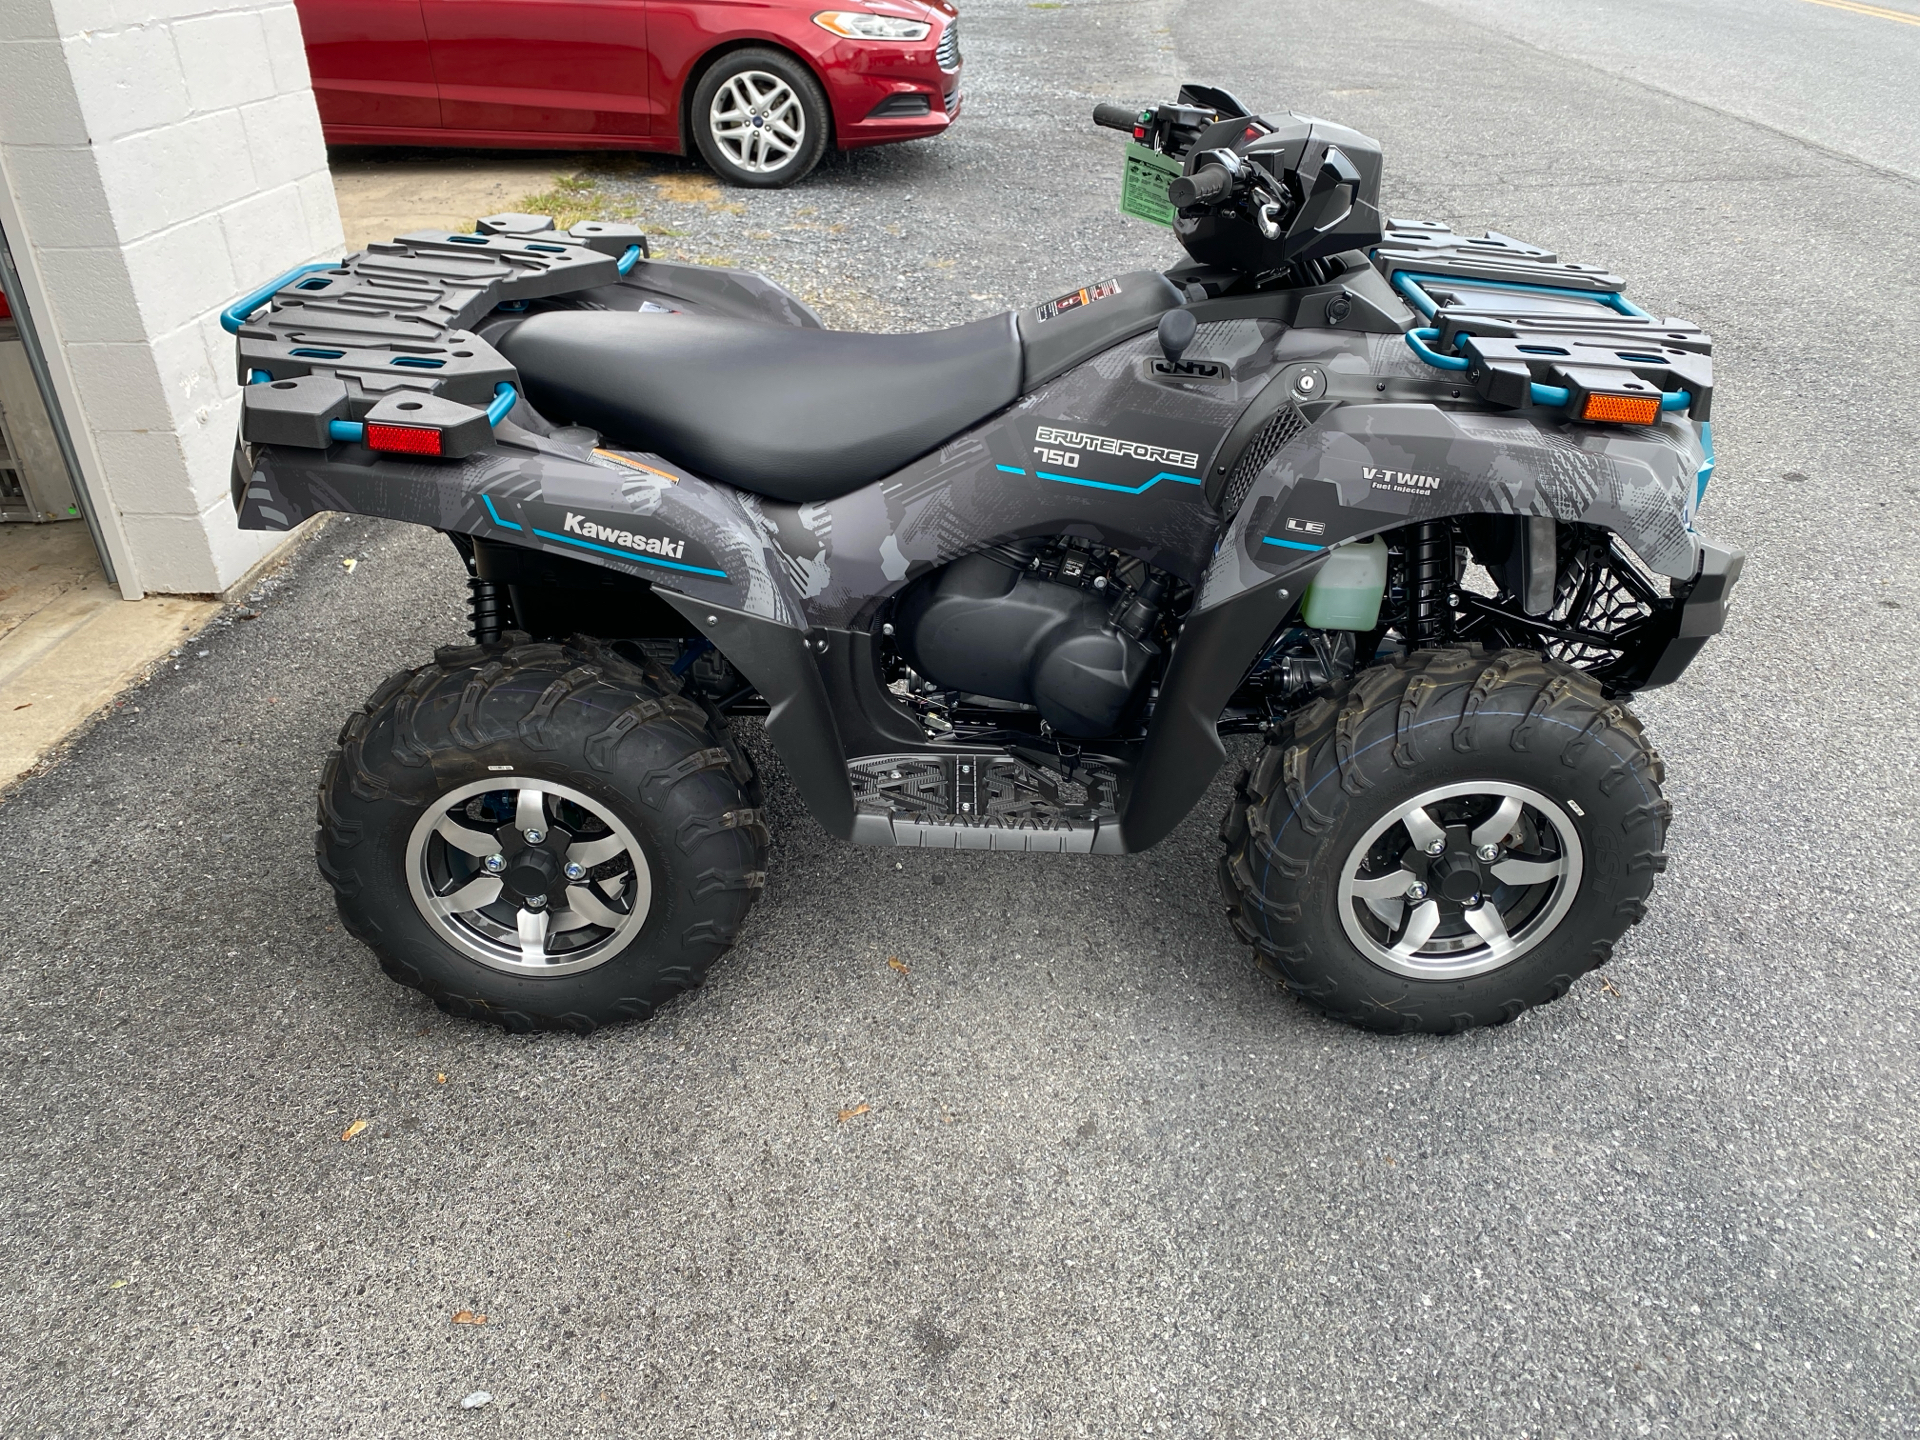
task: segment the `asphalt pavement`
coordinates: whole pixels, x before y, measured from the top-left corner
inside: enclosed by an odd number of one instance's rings
[[[775,840],[765,898],[708,985],[637,1028],[525,1039],[450,1020],[388,981],[338,925],[310,854],[314,782],[341,719],[382,678],[462,633],[460,570],[438,536],[363,520],[338,521],[242,617],[231,615],[0,808],[5,1057],[0,1114],[0,1433],[9,1436],[1089,1436],[1852,1437],[1920,1434],[1916,974],[1920,428],[1913,106],[1850,149],[1841,95],[1812,126],[1713,0],[1660,4],[1657,60],[1587,31],[1654,23],[1624,0],[1601,0],[1561,26],[1475,0],[1024,4],[967,4],[968,112],[940,142],[835,158],[795,191],[706,201],[609,169],[684,253],[721,247],[826,300],[838,324],[946,323],[1172,256],[1167,236],[1114,214],[1119,139],[1085,123],[1093,100],[1154,101],[1185,76],[1352,124],[1385,142],[1390,210],[1501,230],[1627,274],[1633,299],[1716,334],[1718,469],[1700,527],[1750,553],[1733,620],[1681,684],[1638,704],[1670,769],[1672,867],[1611,965],[1511,1026],[1448,1040],[1374,1038],[1324,1023],[1253,976],[1228,932],[1212,882],[1223,784],[1162,847],[1131,858],[860,851],[825,838],[762,748]],[[1764,0],[1784,53],[1872,86],[1920,72],[1920,28],[1855,7]],[[1678,49],[1715,74],[1689,87]]]

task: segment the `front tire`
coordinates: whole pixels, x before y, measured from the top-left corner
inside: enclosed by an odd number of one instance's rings
[[[768,839],[751,765],[718,717],[683,696],[663,670],[634,663],[598,641],[578,639],[564,644],[519,643],[442,649],[433,664],[392,677],[347,724],[321,778],[317,853],[347,929],[372,950],[391,979],[427,994],[444,1010],[522,1031],[564,1029],[584,1034],[613,1021],[646,1018],[664,999],[701,982],[709,966],[730,947],[763,882]]]
[[[756,188],[777,188],[792,184],[812,171],[824,151],[832,121],[827,101],[817,81],[803,64],[783,52],[758,47],[732,52],[713,64],[694,90],[688,117],[695,145],[710,167],[723,179],[737,185]]]
[[[1663,771],[1636,718],[1579,671],[1521,650],[1483,654],[1475,647],[1421,652],[1362,672],[1346,689],[1307,706],[1271,737],[1259,761],[1241,780],[1221,831],[1227,850],[1219,871],[1235,931],[1255,950],[1258,965],[1303,1000],[1335,1019],[1382,1032],[1446,1033],[1503,1022],[1564,994],[1577,976],[1606,962],[1620,934],[1643,917],[1655,875],[1665,870],[1664,837],[1671,809],[1659,790]]]

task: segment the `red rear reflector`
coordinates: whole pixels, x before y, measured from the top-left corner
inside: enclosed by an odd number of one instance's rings
[[[0,320],[10,319],[10,308],[9,303],[4,293],[0,293]]]
[[[423,455],[440,455],[442,448],[442,433],[435,429],[368,423],[365,428],[365,442],[369,449],[399,453]]]
[[[1580,419],[1590,421],[1643,425],[1655,423],[1660,412],[1660,397],[1646,397],[1599,393],[1591,393],[1586,399]]]

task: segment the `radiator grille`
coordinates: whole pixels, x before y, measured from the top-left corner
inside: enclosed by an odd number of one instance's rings
[[[958,37],[958,19],[949,19],[946,23],[936,50],[937,63],[942,70],[949,71],[958,70],[961,61]]]
[[[1229,477],[1220,505],[1221,515],[1231,518],[1241,506],[1258,475],[1281,449],[1306,428],[1306,421],[1293,406],[1288,405],[1277,413],[1255,436],[1242,453]]]

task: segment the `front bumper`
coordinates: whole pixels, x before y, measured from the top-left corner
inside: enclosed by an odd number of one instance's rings
[[[1700,560],[1695,576],[1683,586],[1675,586],[1675,597],[1681,603],[1673,636],[1647,674],[1643,689],[1669,684],[1678,678],[1710,639],[1724,628],[1731,592],[1742,575],[1744,553],[1700,538]]]
[[[836,143],[843,150],[939,135],[950,125],[961,109],[963,64],[955,54],[951,69],[941,68],[939,42],[943,32],[937,30],[923,43],[900,47],[861,42],[843,41],[818,57],[818,67],[825,82],[834,116]],[[927,109],[918,115],[873,114],[876,109],[909,97],[924,97]]]

